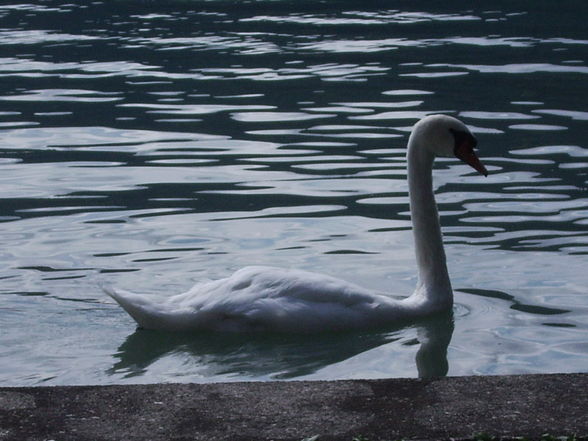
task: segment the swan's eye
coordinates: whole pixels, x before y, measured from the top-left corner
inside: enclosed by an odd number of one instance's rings
[[[454,137],[454,154],[459,157],[457,154],[458,151],[467,151],[471,152],[475,148],[477,144],[477,140],[474,136],[467,132],[454,129],[450,128],[450,131]]]

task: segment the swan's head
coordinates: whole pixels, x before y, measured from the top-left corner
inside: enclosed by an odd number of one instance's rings
[[[489,173],[478,158],[474,150],[477,144],[477,140],[471,133],[467,126],[457,119],[447,115],[430,115],[420,120],[414,127],[411,137],[418,137],[424,147],[432,151],[434,156],[447,157],[456,157],[469,165],[485,176]]]

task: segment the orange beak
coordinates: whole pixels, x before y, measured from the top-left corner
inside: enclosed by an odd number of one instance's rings
[[[486,168],[480,161],[473,149],[473,146],[467,142],[464,142],[455,148],[454,154],[458,158],[469,165],[480,173],[487,177],[488,173]]]

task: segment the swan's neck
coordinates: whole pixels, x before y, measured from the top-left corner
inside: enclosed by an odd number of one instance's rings
[[[410,136],[407,155],[409,195],[419,281],[414,294],[433,306],[442,308],[452,304],[453,295],[446,264],[446,259],[443,244],[438,212],[433,191],[432,179],[433,153],[423,145],[419,143],[418,137]]]

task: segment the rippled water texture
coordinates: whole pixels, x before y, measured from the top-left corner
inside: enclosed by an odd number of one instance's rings
[[[324,379],[587,371],[588,361],[588,209],[587,184],[588,154],[588,43],[585,20],[588,6],[582,2],[492,2],[493,8],[471,8],[471,2],[248,1],[133,1],[62,2],[49,0],[31,3],[2,3],[0,14],[0,385],[299,379]],[[178,293],[200,280],[223,277],[246,264],[266,264],[318,271],[396,295],[409,295],[416,282],[406,185],[405,152],[408,131],[418,118],[438,111],[458,116],[473,129],[491,176],[485,178],[453,159],[437,163],[435,181],[456,300],[453,320],[442,318],[399,329],[300,338],[291,336],[179,335],[136,330],[131,318],[102,293],[103,283],[145,292]]]

